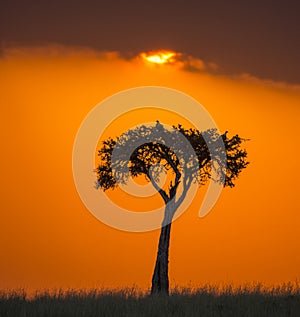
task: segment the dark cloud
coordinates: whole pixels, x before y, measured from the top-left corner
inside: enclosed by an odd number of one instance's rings
[[[29,0],[25,1],[2,0],[0,4],[0,41],[6,45],[35,45],[54,43],[65,45],[90,47],[98,50],[119,51],[131,57],[140,52],[161,48],[168,48],[221,65],[219,70],[226,74],[248,73],[255,76],[294,83],[300,83],[300,64],[298,60],[300,53],[300,31],[298,15],[300,8],[299,1],[247,1],[234,0],[229,3],[225,1],[162,1],[84,1],[72,0],[52,1],[48,0],[38,1]]]

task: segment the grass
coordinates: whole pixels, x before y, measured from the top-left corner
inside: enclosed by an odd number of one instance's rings
[[[93,290],[89,291],[45,292],[37,294],[29,298],[24,291],[19,293],[15,291],[0,293],[0,317],[7,317],[30,317],[63,317],[96,316],[106,317],[119,316],[142,317],[147,316],[151,317],[186,316],[190,317],[197,316],[247,317],[262,317],[266,316],[271,317],[287,316],[300,317],[300,289],[298,285],[289,283],[274,288],[266,288],[259,284],[249,287],[234,288],[229,286],[221,288],[212,286],[205,286],[195,289],[176,289],[168,296],[150,296],[133,288],[114,291],[101,291]]]

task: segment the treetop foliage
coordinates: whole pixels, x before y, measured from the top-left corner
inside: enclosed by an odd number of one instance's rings
[[[242,170],[250,163],[247,160],[247,151],[241,146],[245,140],[237,134],[229,138],[226,132],[220,136],[216,129],[211,129],[204,131],[200,131],[194,128],[186,129],[181,125],[173,126],[173,129],[168,129],[158,122],[153,126],[142,125],[129,130],[116,139],[110,138],[102,142],[102,147],[99,149],[98,154],[101,163],[96,168],[97,179],[96,188],[101,187],[104,191],[116,187],[118,182],[125,184],[129,176],[135,177],[142,175],[155,186],[162,171],[172,171],[175,176],[174,183],[169,186],[175,192],[180,182],[187,187],[193,182],[197,182],[201,185],[205,184],[211,178],[215,181],[221,182],[226,186],[233,187],[237,178]]]

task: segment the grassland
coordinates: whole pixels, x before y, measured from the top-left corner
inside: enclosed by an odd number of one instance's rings
[[[266,316],[270,317],[289,316],[300,317],[300,288],[294,284],[285,284],[280,286],[266,289],[260,285],[248,287],[233,288],[229,286],[221,289],[216,287],[206,286],[195,289],[176,289],[168,296],[150,296],[135,289],[129,289],[114,291],[99,291],[95,290],[85,291],[71,291],[43,292],[28,298],[25,292],[5,292],[0,294],[0,317],[7,317],[52,317],[82,316],[93,317],[100,316],[106,317],[119,316],[142,317],[146,316],[157,317],[179,316],[198,317],[214,316],[231,317],[262,317]]]

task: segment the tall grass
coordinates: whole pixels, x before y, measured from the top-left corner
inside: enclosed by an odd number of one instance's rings
[[[287,316],[300,317],[300,289],[298,283],[289,283],[270,288],[265,287],[260,284],[233,288],[232,286],[219,287],[208,285],[197,288],[175,288],[169,296],[151,296],[134,288],[121,290],[59,291],[38,293],[29,298],[24,291],[13,291],[0,293],[0,317],[6,317],[10,316],[17,317],[54,317],[101,316],[106,317],[117,316],[140,317],[147,316],[151,317],[186,316],[191,317],[195,316],[250,317],[272,317]]]

